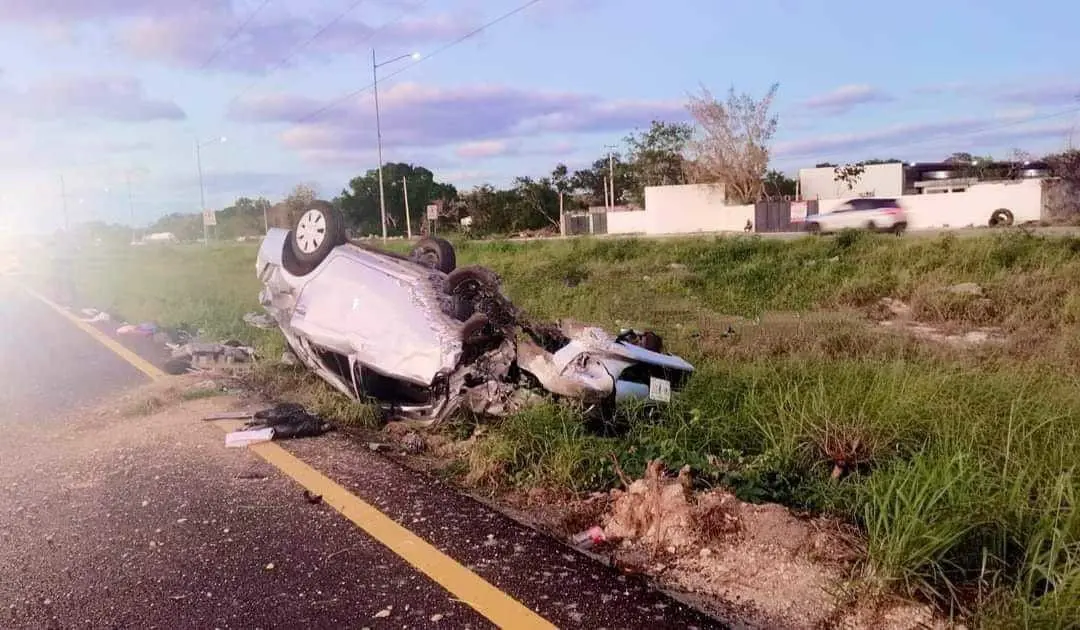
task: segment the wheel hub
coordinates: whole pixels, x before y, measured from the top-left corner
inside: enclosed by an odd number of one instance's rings
[[[326,219],[324,213],[319,210],[312,209],[305,212],[301,217],[295,232],[295,238],[300,250],[308,255],[314,252],[322,245],[326,237]]]

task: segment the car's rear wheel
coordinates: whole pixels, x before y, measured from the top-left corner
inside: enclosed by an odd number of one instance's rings
[[[812,234],[817,235],[821,234],[821,225],[816,222],[811,222],[806,225],[806,229],[808,233]]]
[[[891,230],[893,234],[897,236],[901,236],[906,230],[907,226],[906,222],[899,222],[894,224]]]
[[[444,239],[436,237],[423,237],[412,250],[411,257],[417,262],[446,274],[453,272],[456,267],[456,255],[452,244]]]
[[[876,232],[877,230],[877,226],[875,222],[873,221],[869,221],[866,225],[866,229],[871,232]]]
[[[345,223],[342,213],[327,201],[313,200],[307,204],[294,222],[283,253],[283,267],[292,275],[306,275],[315,269],[330,253],[333,249],[347,242]]]

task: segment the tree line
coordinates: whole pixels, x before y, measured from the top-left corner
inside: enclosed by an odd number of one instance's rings
[[[478,234],[502,234],[541,230],[558,231],[560,212],[609,205],[644,206],[644,189],[649,186],[706,183],[724,185],[728,203],[741,204],[763,200],[793,198],[797,193],[796,181],[770,166],[770,146],[779,121],[772,108],[779,85],[775,83],[760,97],[729,90],[721,100],[703,87],[686,102],[692,123],[653,120],[648,128],[627,135],[618,148],[596,158],[589,166],[575,170],[560,162],[545,176],[517,176],[507,188],[484,184],[463,192],[450,183],[438,181],[430,169],[410,163],[386,163],[383,170],[388,235],[420,234],[429,228],[426,207],[437,206],[439,230],[456,229],[463,217],[471,217],[471,230]],[[265,223],[286,228],[307,200],[321,196],[312,184],[300,184],[284,199],[275,204],[266,199],[242,197],[218,213],[214,238],[227,239],[261,234]],[[344,213],[350,230],[356,236],[382,234],[377,169],[352,178],[331,201]],[[169,231],[186,240],[202,237],[201,215],[171,214],[156,221],[148,231]],[[892,158],[865,160],[849,164],[819,163],[818,167],[834,167],[837,179],[853,186],[867,165],[902,162]],[[973,175],[1001,175],[980,171],[995,161],[989,157],[956,152],[945,159]],[[1045,157],[1055,175],[1070,174],[1080,152],[1073,150]],[[1017,164],[1031,158],[1015,150],[1010,160]]]

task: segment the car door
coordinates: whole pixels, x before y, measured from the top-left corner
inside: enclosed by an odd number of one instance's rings
[[[851,202],[847,202],[839,206],[829,213],[827,219],[824,223],[829,230],[839,230],[850,226],[850,224],[854,208]]]

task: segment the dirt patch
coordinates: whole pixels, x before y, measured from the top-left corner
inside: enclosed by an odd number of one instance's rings
[[[516,511],[530,515],[539,525],[568,539],[599,524],[605,540],[589,547],[589,552],[606,554],[610,562],[628,572],[645,574],[657,580],[659,587],[691,594],[707,608],[737,609],[740,625],[747,628],[885,628],[893,630],[946,627],[926,605],[874,600],[851,589],[862,553],[857,538],[849,527],[827,518],[804,518],[777,504],[746,504],[722,489],[693,493],[689,469],[684,468],[676,475],[667,474],[660,461],[652,461],[642,478],[628,483],[626,488],[575,499],[539,490],[502,497]]]
[[[973,327],[933,325],[916,320],[913,307],[899,299],[885,297],[880,300],[871,311],[870,317],[882,327],[906,333],[923,340],[960,347],[969,347],[1003,343],[1007,339],[1002,328],[989,326]],[[965,284],[949,288],[949,293],[953,295],[978,296],[982,294],[979,285]],[[981,301],[986,298],[977,298]]]

